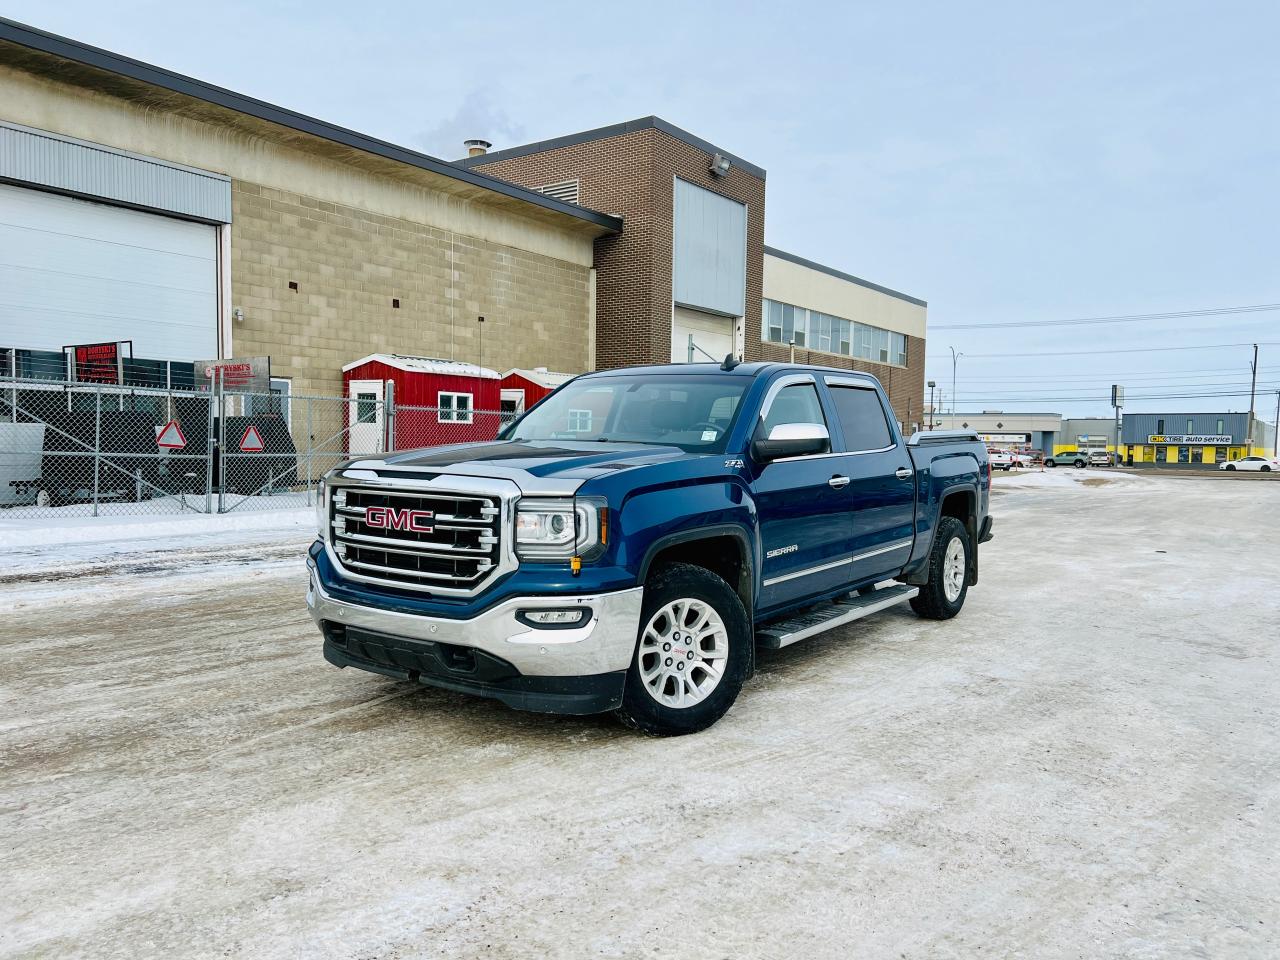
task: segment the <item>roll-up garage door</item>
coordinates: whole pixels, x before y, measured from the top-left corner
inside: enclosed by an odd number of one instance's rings
[[[0,183],[0,346],[55,351],[68,344],[132,340],[134,356],[160,360],[190,361],[217,356],[217,238],[215,226]]]
[[[672,362],[678,363],[689,362],[721,362],[729,354],[734,352],[735,320],[677,306],[674,310],[672,334]]]

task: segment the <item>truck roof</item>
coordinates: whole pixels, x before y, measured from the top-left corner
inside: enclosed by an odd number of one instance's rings
[[[730,370],[725,370],[721,364],[709,363],[688,363],[660,364],[626,367],[591,372],[583,375],[584,378],[625,375],[713,375],[755,377],[784,371],[832,373],[862,377],[878,382],[874,375],[861,371],[828,366],[766,361],[740,362]]]

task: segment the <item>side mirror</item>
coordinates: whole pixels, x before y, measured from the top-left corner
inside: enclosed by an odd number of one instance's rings
[[[762,464],[783,458],[827,453],[830,448],[829,432],[824,425],[813,423],[787,423],[774,426],[766,438],[756,438],[750,446],[753,459]]]

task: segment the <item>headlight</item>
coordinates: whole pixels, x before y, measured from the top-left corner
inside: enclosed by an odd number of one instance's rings
[[[328,514],[326,497],[327,487],[325,480],[321,479],[317,487],[316,496],[315,518],[318,536],[322,539],[326,539],[327,533]]]
[[[572,557],[590,554],[603,545],[602,523],[606,508],[601,504],[590,499],[526,498],[518,501],[515,528],[515,543],[517,555],[524,560],[565,561]]]

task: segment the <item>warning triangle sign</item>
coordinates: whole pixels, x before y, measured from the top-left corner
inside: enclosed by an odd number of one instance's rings
[[[245,453],[251,453],[262,452],[264,449],[264,443],[260,434],[256,426],[250,424],[246,429],[240,442],[240,450]]]
[[[183,449],[186,444],[186,439],[177,421],[172,419],[157,435],[157,446],[170,449]]]

